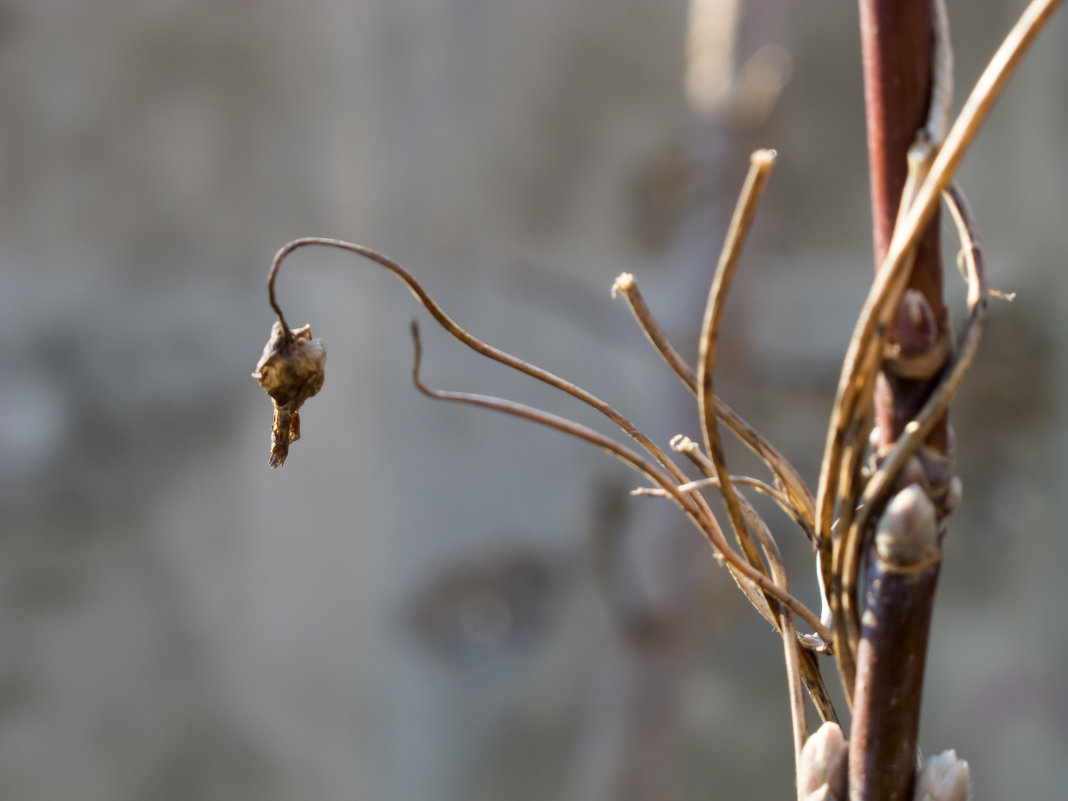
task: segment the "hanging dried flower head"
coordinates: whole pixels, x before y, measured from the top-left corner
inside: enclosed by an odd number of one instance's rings
[[[269,465],[273,468],[281,466],[287,457],[290,443],[300,438],[299,409],[306,399],[317,394],[323,385],[326,350],[322,340],[312,338],[309,325],[288,330],[277,320],[272,327],[269,339],[252,375],[271,397],[274,404],[274,415]]]

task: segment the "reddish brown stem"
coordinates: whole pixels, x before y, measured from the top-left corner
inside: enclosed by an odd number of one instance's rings
[[[917,755],[916,747],[929,626],[940,563],[936,561],[916,573],[896,573],[883,567],[874,569],[871,575],[861,640],[857,655],[857,678],[854,693],[854,713],[849,753],[849,793],[852,800],[907,801],[911,799]]]
[[[906,155],[918,132],[926,126],[931,93],[932,63],[932,27],[931,0],[860,0],[860,21],[871,188],[875,265],[881,264],[887,252],[907,175]],[[886,374],[876,394],[876,421],[883,445],[892,443],[926,400],[937,376],[916,380]],[[908,287],[918,292],[930,308],[938,335],[944,335],[948,324],[942,298],[942,277],[936,213],[917,249]],[[889,339],[909,350],[919,349],[911,343],[917,338],[906,314],[898,315]],[[930,442],[941,449],[945,447],[946,427],[943,421],[932,433]]]
[[[912,797],[924,667],[932,609],[941,556],[935,507],[922,488],[913,484],[894,496],[878,523],[868,555],[869,565],[864,596],[861,638],[857,654],[857,676],[854,691],[854,715],[848,755],[849,801],[909,801]]]
[[[918,570],[887,562],[870,549],[867,556],[871,563],[856,661],[857,676],[853,694],[853,722],[849,748],[849,794],[851,801],[904,801],[911,796],[929,624],[938,572],[937,561]],[[934,17],[931,0],[859,0],[863,71],[871,185],[875,263],[879,266],[888,252],[908,173],[907,152],[927,125],[932,92]],[[889,448],[918,413],[936,385],[948,351],[941,360],[926,359],[922,370],[909,369],[910,357],[930,356],[948,334],[948,320],[942,297],[942,274],[936,213],[917,246],[907,287],[889,332],[889,346],[902,358],[885,360],[875,392],[875,421],[880,449]],[[944,453],[948,444],[947,426],[944,415],[928,437],[928,443]],[[935,537],[932,516],[930,536]]]

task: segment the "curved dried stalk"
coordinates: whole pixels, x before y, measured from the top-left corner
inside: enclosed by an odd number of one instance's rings
[[[761,150],[752,154],[748,173],[730,224],[710,290],[701,330],[696,377],[698,405],[702,423],[706,452],[712,461],[730,523],[738,543],[749,562],[755,567],[763,568],[757,547],[749,531],[728,470],[719,435],[715,409],[714,368],[717,351],[718,333],[727,293],[740,257],[745,238],[755,213],[757,204],[768,179],[775,159],[775,151]]]
[[[757,567],[762,565],[745,520],[750,517],[760,539],[773,576],[785,586],[786,579],[776,545],[764,522],[736,492],[727,467],[718,433],[717,417],[719,412],[714,391],[714,366],[717,352],[718,332],[728,290],[762,190],[769,176],[775,157],[774,151],[762,150],[751,155],[751,166],[730,224],[710,291],[702,326],[697,370],[695,381],[707,452],[712,464],[713,474],[718,482],[735,536],[750,563]],[[803,666],[805,681],[823,719],[835,717],[817,666],[811,659],[802,663],[792,619],[768,597],[766,601],[780,619],[778,627],[783,639],[786,668],[789,682],[796,757],[795,761],[799,766],[800,752],[805,736],[805,722],[800,678]],[[795,491],[797,499],[790,498],[791,515],[810,518],[811,500],[806,488],[803,493]],[[784,480],[783,484],[789,494],[789,485]],[[822,643],[830,642],[821,635]],[[693,448],[691,454],[700,452]]]
[[[775,447],[718,397],[714,397],[715,414],[737,438],[762,460],[767,468],[783,487],[790,506],[789,515],[798,521],[806,535],[814,542],[813,532],[815,524],[813,495],[795,468]],[[697,395],[697,379],[694,372],[672,345],[646,304],[633,275],[624,272],[615,280],[611,293],[621,292],[641,329],[660,356],[692,394]]]
[[[779,630],[783,645],[790,707],[794,748],[795,774],[799,771],[802,748],[807,737],[807,731],[802,680],[801,650],[793,617],[790,611],[779,606]],[[788,580],[780,551],[767,525],[744,496],[737,492],[736,498],[743,515],[757,538],[768,562],[773,580],[784,592],[788,592]]]
[[[327,238],[309,237],[292,241],[283,246],[275,255],[268,278],[269,299],[282,327],[288,332],[285,321],[275,297],[274,286],[277,274],[283,260],[300,247],[315,245],[326,246],[348,251],[368,259],[386,268],[405,284],[420,303],[446,332],[479,354],[503,364],[553,387],[587,404],[604,415],[644,448],[673,479],[673,485],[684,483],[689,479],[667,455],[611,406],[580,387],[536,366],[494,347],[470,334],[445,313],[412,275],[391,259],[380,253],[364,246],[342,240]],[[772,610],[763,596],[746,583],[745,571],[739,571],[733,560],[724,554],[730,571],[740,589],[758,612],[774,627],[776,623]],[[707,521],[702,531],[711,526],[718,532],[718,527],[711,509],[704,498],[697,494],[693,500],[699,516]],[[764,581],[771,583],[765,574]]]
[[[805,687],[822,721],[837,721],[837,716],[817,661],[816,653],[829,653],[832,642],[817,635],[799,635],[798,640],[802,647],[800,667]],[[683,492],[693,492],[706,486],[720,486],[715,474],[715,469],[710,459],[704,455],[697,444],[683,435],[677,435],[670,440],[672,449],[687,456],[695,466],[707,477],[677,488]],[[737,484],[750,486],[775,500],[788,515],[792,515],[793,507],[779,491],[756,479],[743,476],[732,476],[732,480]],[[631,494],[659,496],[662,491],[652,488],[640,488]],[[803,519],[793,518],[803,530],[806,524]]]
[[[610,291],[613,300],[619,292],[627,303],[637,323],[658,354],[691,393],[696,395],[697,389],[696,378],[692,370],[674,347],[648,307],[638,288],[637,281],[631,273],[624,272],[615,279]]]
[[[742,475],[731,475],[731,481],[736,485],[747,486],[773,500],[781,509],[789,510],[789,501],[781,491],[758,479]],[[691,481],[676,488],[681,492],[690,493],[703,489],[719,487],[719,479],[713,476]],[[640,487],[629,492],[633,496],[667,497],[661,489]]]
[[[672,479],[671,486],[687,483],[688,478],[668,456],[611,406],[585,390],[553,374],[490,345],[470,334],[444,312],[414,277],[398,264],[381,253],[355,243],[330,238],[308,237],[290,241],[275,254],[268,277],[269,302],[283,328],[289,330],[275,295],[275,282],[282,262],[295,251],[303,247],[317,245],[344,250],[368,259],[386,268],[403,282],[419,302],[445,331],[476,352],[554,387],[585,403],[603,414],[643,447]],[[774,582],[757,570],[748,570],[738,567],[745,561],[733,554],[719,530],[713,514],[705,499],[699,495],[693,497],[694,521],[714,546],[718,557],[726,560],[730,572],[754,607],[775,627],[776,621],[764,598],[749,587],[750,583],[775,597]],[[820,622],[808,610],[797,613],[808,622]],[[817,636],[830,631],[821,624],[815,631]]]
[[[472,350],[487,358],[491,359],[555,388],[579,400],[604,415],[641,446],[680,483],[686,482],[686,477],[668,456],[613,407],[582,388],[545,370],[486,343],[470,334],[445,313],[414,277],[396,262],[375,250],[350,242],[333,238],[305,237],[288,242],[275,254],[268,277],[269,302],[286,332],[290,331],[275,297],[275,280],[283,261],[296,250],[308,246],[325,246],[350,252],[385,267],[405,284],[416,299],[445,331]]]
[[[779,587],[772,579],[749,564],[730,547],[713,516],[703,514],[700,497],[679,492],[673,475],[631,449],[596,431],[574,421],[516,402],[496,397],[472,393],[447,391],[430,388],[422,382],[419,374],[422,352],[417,323],[413,321],[411,328],[414,350],[412,373],[413,383],[419,391],[433,399],[469,405],[492,410],[530,421],[561,432],[602,449],[643,475],[663,491],[682,510],[711,544],[717,557],[810,625],[819,638],[830,634],[816,615],[797,599]]]
[[[814,541],[814,534],[811,521],[797,506],[783,489],[771,487],[756,479],[748,477],[733,477],[736,481],[743,480],[776,502],[782,511],[799,526],[809,540]],[[701,471],[705,478],[696,482],[709,481],[708,486],[719,486],[715,474],[714,466],[709,458],[704,454],[699,445],[687,436],[680,434],[674,436],[669,443],[672,450],[684,454]]]

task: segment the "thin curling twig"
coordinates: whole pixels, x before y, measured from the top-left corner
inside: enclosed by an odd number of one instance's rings
[[[837,716],[819,667],[816,654],[830,652],[831,640],[824,638],[819,634],[797,636],[798,642],[803,648],[799,665],[805,687],[822,720],[837,722]],[[685,455],[706,476],[705,480],[692,482],[688,485],[682,485],[678,489],[685,492],[694,491],[705,482],[718,486],[714,465],[701,451],[697,443],[682,435],[677,435],[671,439],[671,448]],[[746,477],[731,477],[736,483],[748,485],[774,498],[773,489],[756,480]],[[638,494],[661,494],[658,489],[639,490]],[[779,500],[780,507],[790,514],[790,506]],[[806,523],[802,520],[795,520],[803,529]]]
[[[731,481],[736,485],[747,486],[771,499],[784,510],[789,510],[788,500],[782,492],[758,479],[742,475],[731,475]],[[679,491],[685,493],[692,493],[702,489],[719,487],[719,481],[716,477],[712,476],[691,481],[678,486]],[[633,489],[630,494],[636,496],[643,496],[664,497],[663,491],[655,488],[640,488]]]
[[[396,262],[375,250],[350,242],[333,238],[307,237],[294,240],[281,247],[274,257],[268,278],[269,300],[285,331],[289,331],[275,297],[274,283],[282,262],[295,251],[305,246],[325,246],[350,252],[376,263],[390,271],[405,284],[416,299],[446,332],[475,352],[553,387],[581,401],[604,415],[641,446],[680,483],[688,480],[668,456],[613,407],[582,388],[543,369],[490,345],[470,334],[445,313],[414,277]]]
[[[782,640],[791,716],[796,774],[800,767],[801,751],[807,736],[807,726],[804,703],[801,652],[793,616],[789,610],[779,606],[779,632]],[[766,524],[744,496],[738,492],[737,497],[742,512],[760,544],[769,565],[772,578],[784,591],[788,593],[788,579],[779,548]]]
[[[737,438],[762,460],[769,470],[782,485],[791,510],[787,513],[801,522],[802,529],[811,540],[815,524],[813,495],[795,468],[776,448],[719,398],[714,397],[715,414]],[[671,343],[644,301],[635,278],[630,273],[622,273],[612,285],[613,297],[617,291],[622,294],[640,327],[656,351],[691,393],[697,395],[697,379],[695,374]]]
[[[268,279],[269,298],[274,299],[274,283],[281,264],[288,256],[301,247],[316,245],[336,248],[356,254],[384,267],[398,277],[409,289],[419,302],[446,332],[479,354],[503,364],[576,398],[603,414],[645,449],[672,478],[675,485],[684,483],[689,479],[668,456],[610,405],[580,387],[553,374],[490,345],[470,334],[449,317],[421,286],[415,278],[397,263],[380,253],[364,246],[338,239],[310,237],[292,241],[283,246],[274,257]],[[761,596],[738,579],[739,571],[733,566],[732,559],[724,553],[739,586],[756,609],[774,625],[774,619]],[[705,499],[698,495],[693,498],[698,516],[708,522],[702,523],[702,530],[717,526],[714,516]],[[276,302],[271,307],[280,312]]]
[[[697,390],[696,377],[681,355],[674,347],[656,320],[640,292],[635,278],[631,273],[623,272],[616,278],[611,288],[611,297],[615,297],[617,292],[622,294],[641,329],[659,355],[691,393],[696,394]]]
[[[630,449],[596,431],[571,420],[519,403],[487,395],[433,389],[423,383],[419,374],[422,352],[417,323],[413,321],[411,328],[414,351],[412,373],[413,383],[419,391],[433,399],[475,406],[496,411],[533,422],[564,433],[602,449],[637,471],[665,492],[684,512],[710,543],[714,551],[732,568],[803,620],[821,637],[830,635],[816,615],[797,599],[779,587],[772,579],[750,565],[730,547],[712,516],[703,514],[701,507],[696,501],[699,497],[677,492],[675,479],[669,472]]]
[[[789,516],[805,534],[809,540],[814,540],[812,521],[799,509],[784,489],[770,487],[755,479],[747,477],[733,477],[735,481],[741,481],[749,484],[776,502],[785,514]],[[715,477],[715,468],[711,461],[701,450],[699,445],[690,438],[680,434],[673,437],[670,443],[672,450],[684,454],[701,472],[706,478],[690,484],[706,481],[711,485],[718,486],[718,481]]]
[[[726,238],[712,283],[702,325],[696,377],[698,407],[702,421],[706,450],[713,463],[731,526],[743,553],[754,567],[761,568],[762,564],[757,548],[750,534],[727,467],[719,435],[715,409],[714,366],[717,352],[718,332],[727,293],[760,197],[768,179],[775,157],[775,151],[760,150],[752,153],[749,170],[727,232]]]

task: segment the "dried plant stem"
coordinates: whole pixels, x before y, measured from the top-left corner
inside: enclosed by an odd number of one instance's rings
[[[698,406],[701,416],[707,454],[712,461],[732,529],[743,552],[752,566],[762,569],[762,564],[757,547],[747,527],[738,497],[730,478],[718,432],[717,416],[715,411],[714,368],[717,351],[718,333],[727,294],[758,202],[771,171],[775,156],[774,151],[760,150],[751,155],[750,167],[731,221],[710,290],[701,331],[696,377]],[[775,609],[769,598],[769,603],[774,613]]]
[[[782,492],[762,481],[748,476],[738,475],[731,475],[731,481],[736,485],[747,486],[771,499],[785,511],[789,512],[790,508],[788,500]],[[680,492],[689,493],[708,488],[719,488],[719,480],[713,476],[688,482],[677,487]],[[666,497],[661,490],[652,488],[638,488],[631,491],[630,495],[643,496]]]
[[[274,257],[268,277],[269,300],[285,330],[289,330],[275,298],[275,280],[282,262],[297,249],[309,246],[322,246],[348,251],[386,268],[403,282],[421,305],[446,332],[477,353],[555,388],[579,400],[604,415],[641,446],[681,484],[688,479],[664,452],[610,405],[578,386],[549,372],[490,345],[470,334],[445,313],[412,275],[392,259],[372,249],[343,240],[317,237],[307,237],[291,241],[282,247]]]
[[[812,636],[803,635],[796,638],[802,647],[799,666],[805,687],[822,721],[837,721],[837,716],[817,661],[817,652],[826,652],[831,642],[818,635]],[[678,435],[671,440],[671,447],[689,458],[694,465],[706,475],[705,479],[692,482],[677,488],[680,492],[693,492],[705,486],[720,486],[715,474],[715,468],[710,459],[702,453],[698,445],[687,437]],[[762,482],[748,477],[731,477],[735,483],[749,486],[774,498],[775,491]],[[750,504],[746,503],[742,510],[748,509],[747,513],[759,520],[759,525],[766,530],[763,520],[759,519]],[[662,491],[657,489],[638,489],[634,494],[662,495]],[[789,514],[791,507],[779,501],[781,507]],[[796,521],[803,526],[803,521]]]
[[[674,347],[648,307],[638,287],[637,281],[631,273],[622,273],[615,280],[611,288],[611,294],[613,298],[619,293],[623,296],[640,328],[659,355],[691,393],[696,395],[697,389],[696,378],[692,370]]]
[[[269,300],[284,327],[285,322],[275,298],[274,287],[277,274],[283,261],[296,250],[308,246],[326,246],[351,252],[383,266],[399,278],[434,319],[448,333],[479,354],[503,364],[553,387],[585,403],[603,414],[645,449],[671,478],[671,487],[686,483],[689,479],[668,456],[611,406],[580,387],[488,344],[470,334],[445,313],[412,275],[391,259],[372,249],[343,240],[315,237],[307,237],[289,242],[276,253],[268,278]],[[747,584],[755,584],[763,590],[776,587],[764,573],[737,568],[742,561],[726,545],[706,501],[698,494],[691,502],[696,508],[694,512],[703,523],[699,526],[727,562],[740,587],[760,613],[776,626],[773,614],[760,594],[752,591]],[[817,619],[809,612],[805,622]],[[829,632],[822,623],[817,631]],[[719,542],[727,549],[722,551]],[[773,588],[769,594],[776,595]]]
[[[792,464],[768,441],[718,397],[714,397],[715,414],[737,438],[762,460],[783,487],[790,509],[788,513],[799,522],[806,535],[814,541],[814,499],[811,492]],[[632,275],[626,272],[617,278],[612,288],[613,295],[617,292],[622,294],[642,330],[657,352],[692,394],[697,395],[697,379],[694,372],[672,345],[646,304]]]
[[[667,455],[610,405],[580,387],[540,368],[492,346],[470,334],[445,313],[413,276],[391,259],[378,252],[360,245],[337,239],[309,237],[292,241],[281,248],[274,257],[268,279],[269,299],[284,328],[285,323],[274,297],[274,284],[281,264],[287,256],[302,247],[316,245],[331,247],[354,253],[386,268],[401,280],[441,327],[448,333],[476,352],[549,385],[587,404],[604,415],[644,448],[673,479],[672,486],[684,483],[689,479]],[[732,559],[725,553],[730,571],[742,591],[761,615],[775,627],[775,617],[765,598],[750,586],[742,577]],[[718,533],[718,525],[705,499],[697,494],[691,501],[697,508],[696,515],[706,521],[703,530],[712,529]],[[761,576],[765,582],[774,586],[766,576]]]
[[[705,512],[699,497],[679,492],[673,475],[632,450],[590,428],[575,422],[514,401],[479,394],[438,390],[427,386],[420,380],[421,348],[417,324],[413,322],[412,333],[415,351],[412,373],[413,382],[419,391],[431,398],[489,409],[540,424],[601,448],[646,477],[677,504],[712,545],[714,552],[743,577],[786,607],[812,627],[818,637],[829,636],[829,632],[816,615],[762,572],[749,564],[730,547],[714,518]]]
[[[810,519],[799,509],[784,489],[772,487],[752,477],[732,476],[732,480],[748,485],[775,501],[782,511],[796,523],[810,541],[814,540]],[[701,450],[699,445],[688,437],[680,434],[672,438],[670,445],[672,449],[684,455],[703,473],[705,478],[680,487],[688,491],[692,484],[695,489],[707,486],[719,486],[713,463]]]
[[[727,293],[760,196],[774,162],[775,151],[760,150],[752,155],[750,168],[731,221],[711,288],[702,327],[696,376],[697,398],[703,424],[707,452],[720,488],[734,533],[749,562],[759,569],[763,567],[747,526],[741,501],[731,481],[718,433],[716,400],[713,378],[718,339],[718,332]],[[781,618],[778,627],[783,637],[790,690],[797,760],[805,737],[804,713],[800,690],[801,660],[793,624],[785,610],[781,610],[771,597],[767,597],[768,606]],[[835,717],[815,660],[804,660],[804,679],[823,719]],[[769,541],[764,548],[774,577],[781,571],[781,561],[776,565],[778,549],[764,523],[753,513],[761,534]],[[793,516],[806,515],[798,507],[799,500],[791,503]]]
[[[779,605],[779,632],[782,640],[791,716],[795,763],[795,774],[800,766],[801,751],[807,736],[807,725],[805,713],[802,677],[801,651],[792,612]],[[745,518],[760,544],[770,567],[771,577],[784,592],[788,592],[788,579],[778,546],[766,524],[744,496],[739,493],[736,497]]]

